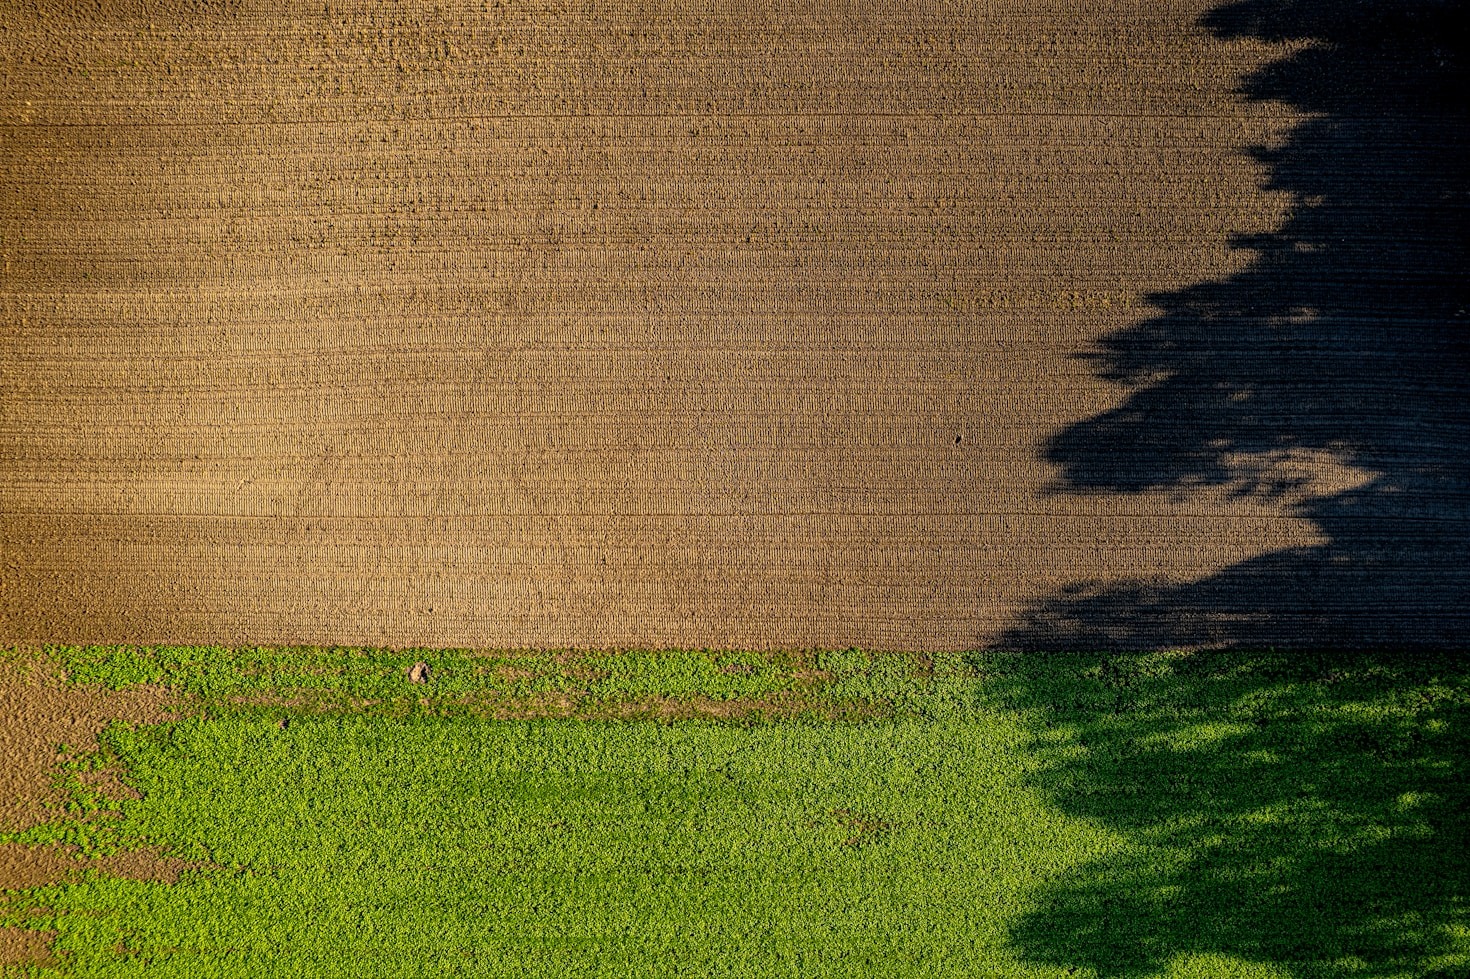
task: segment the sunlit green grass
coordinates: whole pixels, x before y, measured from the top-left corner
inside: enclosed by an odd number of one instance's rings
[[[1460,975],[1468,964],[1461,747],[1468,683],[1454,658],[1420,669],[1357,664],[1327,675],[1267,657],[907,657],[844,653],[768,656],[705,653],[533,655],[332,650],[64,649],[52,650],[79,682],[169,682],[191,697],[186,717],[154,727],[110,729],[101,752],[71,761],[72,817],[21,835],[28,841],[66,840],[91,853],[149,842],[198,864],[173,885],[102,878],[28,892],[26,903],[50,910],[27,926],[57,929],[58,976],[1195,976]],[[83,791],[76,770],[120,761],[141,800],[107,801]],[[403,671],[417,659],[431,664],[430,683],[408,684]]]

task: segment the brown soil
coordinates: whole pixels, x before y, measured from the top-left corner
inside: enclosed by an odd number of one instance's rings
[[[143,685],[120,691],[68,685],[58,669],[38,653],[0,656],[0,760],[0,831],[16,831],[39,825],[55,815],[47,811],[46,804],[60,801],[53,787],[60,745],[67,745],[73,754],[97,748],[97,735],[111,722],[157,723],[174,715],[168,708],[177,698],[162,688]],[[88,775],[86,781],[104,793],[123,798],[136,795],[117,772],[106,770]],[[9,886],[0,872],[0,889]]]
[[[986,645],[1069,585],[1190,584],[1262,555],[1321,545],[1323,532],[1295,506],[1304,495],[1346,492],[1372,475],[1317,456],[1290,495],[1239,494],[1231,485],[1065,494],[1042,448],[1052,433],[1120,406],[1126,393],[1077,358],[1104,337],[1153,314],[1149,297],[1236,272],[1251,258],[1231,243],[1278,227],[1295,205],[1289,193],[1263,189],[1264,164],[1244,150],[1279,145],[1307,115],[1284,103],[1242,99],[1239,79],[1306,43],[1219,37],[1199,25],[1209,0],[684,5],[640,0],[604,4],[234,0],[201,4],[6,3],[0,50],[0,303],[0,637],[17,640],[561,647],[970,647]]]
[[[10,926],[0,926],[0,966],[11,965],[44,965],[53,964],[55,960],[50,956],[49,946],[56,933],[51,931],[39,931]]]
[[[583,712],[583,716],[598,720],[708,720],[735,721],[758,717],[765,721],[801,716],[850,721],[877,718],[884,712],[880,705],[859,702],[843,703],[803,696],[799,691],[723,700],[703,696],[667,697],[649,696],[626,701],[594,705]]]
[[[49,817],[45,803],[57,801],[53,780],[59,759],[58,746],[65,744],[74,752],[95,749],[98,732],[114,721],[153,723],[166,719],[171,698],[166,691],[149,686],[119,692],[68,686],[55,668],[38,654],[0,656],[0,830],[15,831],[39,824]],[[34,887],[76,878],[85,868],[132,879],[173,881],[188,863],[148,850],[84,859],[72,847],[0,844],[0,901],[5,891]],[[0,928],[0,965],[44,961],[49,934],[17,928]],[[91,786],[118,799],[138,795],[119,772],[102,771],[86,779]]]

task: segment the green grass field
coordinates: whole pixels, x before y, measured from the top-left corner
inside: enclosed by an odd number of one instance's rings
[[[831,976],[1278,977],[1470,975],[1470,793],[1465,782],[1470,673],[1462,656],[1198,653],[1115,656],[639,653],[551,655],[410,651],[50,648],[76,683],[170,683],[189,698],[185,717],[158,726],[109,728],[101,752],[72,753],[60,777],[72,800],[50,823],[7,839],[70,842],[93,854],[150,843],[198,864],[172,885],[102,877],[12,894],[0,922],[56,930],[57,967],[28,970],[43,976]],[[143,798],[118,802],[84,790],[83,770],[120,764]],[[404,669],[419,659],[431,665],[429,683],[409,684]]]

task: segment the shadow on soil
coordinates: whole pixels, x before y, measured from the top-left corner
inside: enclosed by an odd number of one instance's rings
[[[1254,256],[1239,274],[1149,298],[1159,315],[1107,337],[1090,356],[1096,373],[1130,388],[1124,405],[1061,431],[1046,448],[1062,475],[1056,492],[1087,495],[1223,489],[1273,499],[1319,528],[1324,544],[1270,553],[1193,584],[1074,588],[1040,603],[996,645],[1013,649],[1161,650],[1182,645],[1212,650],[1192,655],[1106,653],[1066,660],[1071,684],[1056,685],[1057,656],[1005,669],[1010,698],[1042,709],[1055,745],[1040,781],[1066,811],[1117,830],[1140,847],[1131,856],[1096,861],[1049,890],[1014,935],[1030,958],[1122,977],[1161,974],[1194,956],[1228,956],[1300,976],[1470,975],[1470,858],[1466,655],[1446,651],[1470,637],[1470,265],[1467,260],[1465,5],[1457,0],[1247,0],[1219,5],[1203,21],[1219,37],[1308,42],[1242,82],[1243,97],[1281,102],[1310,115],[1281,145],[1248,150],[1266,168],[1268,189],[1294,194],[1296,211],[1277,231],[1236,242]],[[1350,486],[1321,484],[1324,462],[1349,467],[1361,475]]]
[[[1296,212],[1279,230],[1234,243],[1254,254],[1250,266],[1229,278],[1147,298],[1162,314],[1109,336],[1088,357],[1097,374],[1131,388],[1124,405],[1061,431],[1047,446],[1047,459],[1060,470],[1059,493],[1092,495],[1218,489],[1277,500],[1329,538],[1320,546],[1275,552],[1185,585],[1079,588],[1035,607],[1000,647],[1157,649],[1173,645],[1398,647],[1463,642],[1470,629],[1470,447],[1470,257],[1467,252],[1465,49],[1451,26],[1468,22],[1462,4],[1441,0],[1248,0],[1214,9],[1205,25],[1220,37],[1311,41],[1306,48],[1244,80],[1241,91],[1247,99],[1280,102],[1311,115],[1280,147],[1247,150],[1267,168],[1267,189],[1292,193]],[[1337,490],[1320,485],[1324,461],[1361,473],[1358,485]]]

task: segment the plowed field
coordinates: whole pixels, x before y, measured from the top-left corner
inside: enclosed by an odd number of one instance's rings
[[[967,648],[987,646],[1452,642],[1468,623],[1465,311],[1462,61],[1440,30],[1450,4],[1229,4],[1197,0],[867,3],[553,2],[6,3],[0,46],[0,638],[11,640],[416,644],[488,647]]]

